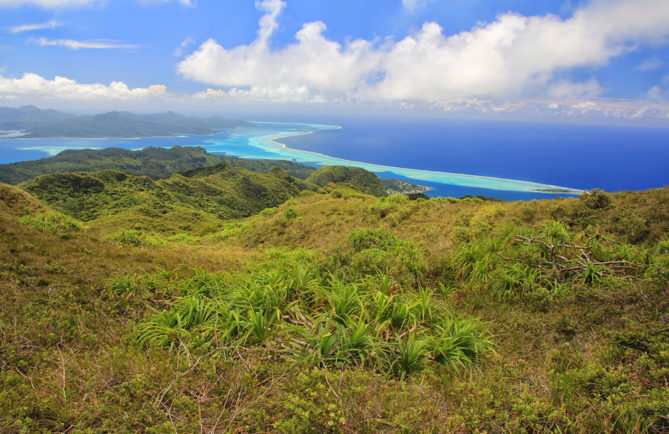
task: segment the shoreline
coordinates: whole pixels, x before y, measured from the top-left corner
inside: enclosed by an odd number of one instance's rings
[[[325,160],[335,161],[343,165],[353,166],[380,173],[390,172],[414,180],[432,182],[448,185],[453,185],[476,188],[544,194],[559,194],[580,195],[584,190],[520,180],[450,172],[443,172],[421,169],[416,169],[370,163],[330,156],[321,153],[291,148],[285,144],[278,141],[282,138],[296,136],[313,134],[319,130],[286,132],[282,134],[269,134],[257,137],[251,144],[256,144],[265,151],[282,151],[295,154],[300,158],[300,154],[321,157]],[[329,127],[324,129],[341,129],[341,126],[332,126],[320,124],[309,124],[291,123],[295,125]],[[316,160],[305,159],[301,160],[289,157],[283,159],[293,159],[297,162],[321,164],[326,165]],[[263,146],[259,143],[263,139],[278,146]]]
[[[343,129],[338,125],[253,121],[249,121],[257,126],[268,125],[284,126],[284,128],[293,128],[259,134],[251,134],[244,138],[242,133],[236,136],[236,128],[211,134],[124,138],[120,137],[92,138],[4,138],[14,142],[27,144],[31,141],[52,139],[63,140],[90,140],[92,146],[81,146],[77,147],[53,145],[51,151],[45,147],[27,147],[15,148],[21,150],[42,152],[50,156],[56,155],[66,149],[100,149],[94,145],[98,141],[111,140],[132,141],[151,138],[164,138],[169,139],[200,136],[203,140],[197,144],[181,145],[188,146],[217,147],[221,148],[210,152],[241,158],[254,159],[272,159],[294,161],[300,163],[320,166],[327,165],[342,165],[362,168],[377,173],[389,173],[407,178],[418,184],[425,182],[447,185],[503,191],[544,194],[580,195],[584,190],[522,180],[476,175],[392,166],[345,159],[316,152],[292,148],[279,141],[283,138],[313,134],[320,131]],[[213,135],[228,133],[228,138],[243,137],[246,141],[244,145],[261,150],[269,155],[248,155],[254,152],[230,152],[225,150],[226,142],[223,138],[216,140]]]

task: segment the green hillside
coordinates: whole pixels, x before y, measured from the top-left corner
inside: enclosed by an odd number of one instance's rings
[[[79,431],[214,432],[666,432],[669,428],[669,188],[611,194],[595,191],[579,198],[518,202],[495,202],[472,198],[409,199],[404,196],[374,197],[340,184],[301,193],[298,182],[279,169],[263,174],[221,166],[155,180],[114,171],[45,175],[16,187],[0,184],[0,427],[7,432]],[[248,217],[230,220],[229,216],[253,214],[265,206],[273,206]]]
[[[203,147],[188,147],[174,146],[170,148],[149,147],[135,151],[118,148],[109,148],[98,150],[67,150],[49,158],[0,165],[0,183],[17,184],[44,174],[82,171],[119,170],[130,174],[148,176],[155,179],[168,177],[174,174],[220,164],[227,164],[231,166],[245,168],[252,171],[266,172],[272,167],[281,167],[293,176],[306,179],[316,168],[289,161],[281,160],[249,160],[206,153]]]
[[[134,176],[119,171],[79,172],[43,175],[24,183],[20,187],[54,208],[93,227],[142,229],[170,233],[184,230],[203,231],[214,231],[224,220],[252,215],[266,208],[276,206],[297,195],[302,190],[314,187],[301,180],[290,177],[283,169],[277,168],[264,174],[222,165],[206,175],[189,177],[177,174],[167,178],[155,180],[145,176]]]
[[[360,191],[364,193],[379,197],[386,196],[387,194],[386,190],[378,177],[372,173],[360,168],[344,166],[325,166],[318,169],[307,178],[307,181],[317,185],[323,187],[331,183],[348,183],[354,186]]]

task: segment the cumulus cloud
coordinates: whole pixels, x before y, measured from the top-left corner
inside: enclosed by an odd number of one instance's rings
[[[374,69],[380,61],[381,53],[374,48],[373,42],[357,39],[343,45],[324,37],[325,23],[318,21],[305,24],[296,35],[297,42],[277,51],[270,50],[268,40],[277,27],[277,18],[286,3],[279,0],[266,0],[257,3],[258,8],[265,12],[259,23],[259,28],[256,39],[250,44],[227,50],[211,39],[202,44],[198,50],[179,63],[178,71],[186,77],[210,84],[229,87],[243,87],[247,92],[264,94],[271,99],[274,90],[277,97],[283,99],[287,93],[301,95],[303,99],[313,99],[320,93],[347,92],[354,90]]]
[[[577,67],[603,65],[641,43],[664,43],[669,35],[669,3],[665,0],[596,0],[574,12],[570,18],[564,19],[554,15],[530,16],[508,13],[461,33],[446,35],[437,22],[426,22],[421,29],[400,40],[354,40],[341,43],[325,37],[326,24],[319,21],[304,24],[296,36],[296,41],[279,49],[271,49],[268,42],[278,25],[277,18],[286,4],[280,0],[265,0],[255,3],[263,13],[256,39],[249,44],[226,49],[211,38],[178,65],[177,70],[185,77],[224,88],[226,92],[244,92],[282,99],[290,92],[306,100],[321,99],[330,101],[336,99],[438,102],[477,98],[495,98],[500,99],[538,97],[569,98],[577,96],[590,97],[601,94],[602,90],[594,79],[580,84],[554,80],[556,74]]]
[[[65,47],[73,50],[86,49],[132,49],[139,47],[136,45],[119,43],[115,41],[106,40],[84,41],[80,41],[68,39],[64,39],[50,40],[43,37],[32,40],[36,45],[45,46],[50,46]]]
[[[59,9],[73,7],[78,7],[90,5],[97,3],[99,0],[0,0],[0,7],[15,7],[29,5],[37,6],[49,9]]]
[[[38,97],[48,99],[73,100],[79,101],[88,100],[114,100],[131,101],[148,99],[166,94],[166,87],[162,85],[154,85],[144,88],[129,88],[125,83],[116,81],[107,85],[98,83],[86,84],[79,83],[66,77],[55,76],[52,81],[33,73],[27,73],[19,78],[7,78],[0,74],[0,97],[11,98]]]
[[[50,21],[43,23],[24,24],[22,25],[13,26],[8,29],[9,33],[16,34],[31,31],[48,29],[52,29],[63,25],[61,23],[55,20],[50,20]]]

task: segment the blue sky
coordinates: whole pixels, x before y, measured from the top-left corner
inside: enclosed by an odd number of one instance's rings
[[[669,124],[669,1],[665,0],[403,0],[352,1],[348,0],[265,0],[259,1],[185,0],[0,0],[0,105],[15,106],[30,103],[43,107],[85,110],[116,108],[143,111],[167,108],[183,111],[292,111],[421,113],[546,120],[559,119],[590,122]]]

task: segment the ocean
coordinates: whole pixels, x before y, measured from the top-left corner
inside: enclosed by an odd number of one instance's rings
[[[429,196],[444,196],[483,195],[509,200],[545,198],[578,194],[582,190],[600,188],[607,191],[638,190],[669,185],[669,129],[470,121],[435,120],[359,119],[327,119],[319,123],[258,123],[256,127],[223,131],[216,135],[129,139],[18,139],[0,138],[0,163],[37,159],[69,149],[120,147],[127,149],[140,149],[145,147],[204,146],[209,152],[247,158],[282,158],[319,166],[326,164],[351,164],[371,170],[383,177],[393,177],[432,187]]]

